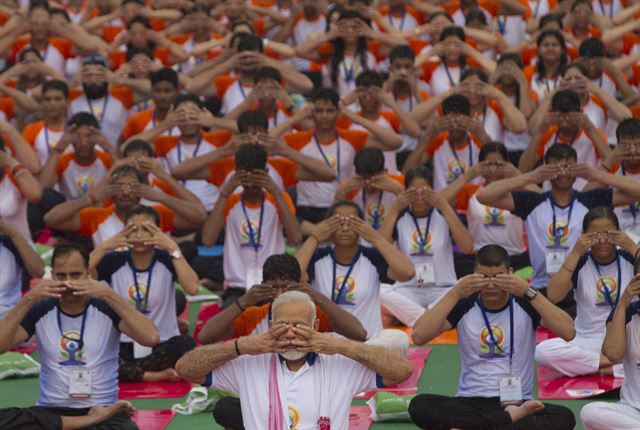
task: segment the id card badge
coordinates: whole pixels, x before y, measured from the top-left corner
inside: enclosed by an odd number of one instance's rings
[[[86,368],[77,367],[69,369],[69,397],[76,399],[86,399],[91,397],[91,383],[92,379],[90,370]]]
[[[504,376],[500,378],[500,398],[501,406],[512,405],[521,403],[523,399],[522,393],[521,378],[516,376]]]
[[[418,281],[418,287],[434,286],[435,282],[435,267],[433,261],[427,261],[429,262],[420,263],[416,264],[415,268],[417,283]]]
[[[624,230],[625,234],[636,244],[640,243],[640,235],[639,235],[631,228],[627,228],[629,229]]]
[[[546,256],[546,270],[548,274],[554,274],[560,271],[565,258],[565,253],[562,251],[547,251]]]
[[[152,351],[153,351],[151,347],[147,347],[140,344],[134,341],[133,344],[133,351],[134,359],[138,359],[147,357],[147,356],[151,355]]]
[[[255,267],[249,267],[246,271],[245,283],[245,287],[247,291],[254,285],[258,285],[262,283],[262,269]]]

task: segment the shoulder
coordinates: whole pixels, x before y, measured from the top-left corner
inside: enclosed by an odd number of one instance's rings
[[[476,304],[478,297],[477,293],[458,301],[454,307],[449,313],[447,317],[448,322],[450,323],[452,327],[456,327],[459,322]]]
[[[588,208],[591,208],[599,206],[608,206],[612,205],[613,190],[610,188],[599,188],[591,190],[584,192],[577,192],[576,199],[581,203]]]

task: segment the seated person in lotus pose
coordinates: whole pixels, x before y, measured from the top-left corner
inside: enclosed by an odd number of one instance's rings
[[[424,313],[414,327],[413,336],[415,342],[421,346],[451,328],[457,329],[461,363],[461,371],[457,394],[453,397],[430,394],[418,394],[410,403],[409,412],[414,422],[421,428],[433,430],[457,428],[490,429],[505,428],[560,430],[572,430],[576,422],[573,414],[568,408],[532,400],[535,338],[535,331],[538,326],[547,327],[569,342],[575,335],[575,330],[570,316],[554,305],[525,281],[511,274],[508,251],[498,245],[487,245],[476,252],[475,273],[464,277],[431,309]]]

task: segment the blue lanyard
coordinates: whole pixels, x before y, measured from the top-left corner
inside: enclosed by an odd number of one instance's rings
[[[343,59],[342,64],[346,82],[349,83],[355,81],[355,70],[356,64],[355,62],[358,61],[354,59],[354,62],[353,62],[350,67],[347,67],[345,62]]]
[[[237,81],[240,93],[241,93],[242,99],[243,101],[246,97],[246,95],[243,87],[240,81],[240,79],[237,80],[239,81]]]
[[[381,190],[378,197],[377,202],[377,206],[373,213],[373,222],[372,227],[377,230],[379,227],[379,220],[381,215],[380,210],[381,203],[382,197],[384,192]],[[362,199],[363,209],[366,213],[367,209],[366,200],[366,189],[364,188],[361,190],[362,194]]]
[[[109,92],[107,92],[104,99],[103,104],[102,111],[100,117],[101,118],[97,118],[100,124],[101,125],[106,112],[109,100]],[[91,112],[91,114],[95,116],[94,110],[90,99],[89,98],[85,96],[87,101],[87,103]]]
[[[247,225],[249,233],[249,239],[251,244],[255,249],[256,252],[258,252],[261,245],[260,244],[261,235],[263,219],[265,200],[264,194],[261,197],[261,206],[259,219],[259,223],[256,231],[254,231],[249,217],[246,208],[245,200],[245,196],[244,191],[241,196],[241,205]]]
[[[132,273],[136,295],[134,299],[136,310],[144,314],[150,313],[148,306],[148,300],[150,292],[152,275],[156,260],[155,251],[154,249],[154,256],[150,266],[149,266],[147,270],[148,274],[145,294],[143,300],[141,300],[140,288],[138,279],[137,274],[144,272],[138,270],[134,265],[131,259],[131,256],[129,252],[129,259],[128,263]]]
[[[336,134],[336,152],[337,156],[336,163],[336,168],[337,180],[339,183],[341,179],[340,170],[340,139],[339,134]],[[316,135],[314,133],[314,140],[318,149],[326,164],[331,168],[333,168],[320,143]]]
[[[405,23],[406,13],[405,11],[402,15],[401,21],[399,27],[396,28],[401,31],[402,31]],[[392,27],[393,25],[393,18],[391,13],[390,10],[387,16],[388,20],[388,22]]]
[[[513,298],[510,294],[509,299],[509,311],[510,325],[509,334],[510,338],[509,355],[509,361],[510,373],[511,371],[514,348],[514,319],[513,302]],[[482,316],[486,327],[488,331],[491,341],[500,352],[504,352],[498,343],[496,339],[487,316],[486,312],[479,296],[477,302],[481,312]]]
[[[539,12],[541,1],[542,0],[537,0],[536,3],[533,15],[534,18],[537,18]]]
[[[336,287],[335,289],[337,278],[337,262],[335,254],[335,250],[331,250],[331,255],[333,263],[332,301],[337,304],[340,304],[340,301],[344,294],[347,282],[354,267],[361,253],[359,248],[357,252],[353,258],[349,266],[348,270],[346,274],[343,278],[341,285],[336,296]]]
[[[45,142],[47,149],[48,154],[51,154],[51,149],[50,145],[49,132],[48,124],[45,120],[44,128]],[[66,125],[65,128],[64,132],[66,132]]]
[[[498,26],[498,30],[503,37],[506,31],[506,17],[502,15],[500,15],[496,17],[496,22]]]
[[[411,216],[417,231],[419,238],[419,255],[423,255],[427,240],[429,235],[430,225],[432,214],[434,210],[432,206],[429,211],[426,225],[425,230],[425,235],[423,236],[417,219],[415,215],[411,212],[409,212]]]
[[[86,321],[88,306],[83,310],[82,315],[83,315],[82,319],[80,335],[78,339],[71,338],[65,335],[63,329],[62,330],[61,316],[60,303],[58,303],[57,310],[57,321],[60,333],[63,338],[69,341],[78,342],[78,351],[82,350],[84,346],[84,336]]]
[[[637,206],[636,208],[635,202],[633,202],[629,204],[629,209],[634,219],[634,225],[636,224]],[[621,172],[623,176],[626,176],[626,171],[624,167],[624,163],[622,161],[621,163]]]
[[[467,137],[467,143],[469,150],[468,156],[469,162],[466,168],[470,168],[473,164],[472,144],[471,143],[468,134]],[[456,150],[453,146],[449,140],[449,145],[454,157],[461,168],[464,173],[466,170],[462,165]]]
[[[182,142],[181,139],[178,143],[177,148],[178,158],[178,162],[181,163],[182,161],[182,152],[181,148],[182,146]],[[200,138],[193,153],[192,154],[192,158],[197,156],[199,150],[201,146],[202,141],[202,137],[200,137]]]
[[[621,266],[619,253],[616,249],[617,278],[617,291],[616,300],[614,304],[611,297],[611,292],[607,286],[603,284],[603,290],[607,304],[609,304],[613,312],[616,308],[619,301],[621,290]],[[598,273],[600,279],[602,280],[602,276],[599,265],[595,260],[591,252],[588,253]]]
[[[556,224],[557,221],[555,208],[556,206],[553,201],[552,196],[550,190],[546,194],[553,213],[553,226],[552,224],[554,238],[556,247],[559,247],[559,238],[557,233]],[[567,219],[567,228],[570,224],[570,222],[574,203],[576,199],[576,194],[573,190]]]
[[[613,18],[613,12],[614,0],[611,0],[610,3],[609,8],[609,12],[608,16],[611,18]],[[599,5],[602,13],[604,15],[606,15],[606,12],[605,12],[603,0],[598,0]]]
[[[450,83],[450,87],[452,88],[457,86],[458,85],[454,80],[445,61],[443,59],[442,64],[443,66],[446,74]],[[461,77],[464,71],[464,70],[462,67],[460,70],[460,75]]]

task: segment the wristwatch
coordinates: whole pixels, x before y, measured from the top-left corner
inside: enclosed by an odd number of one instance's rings
[[[539,293],[537,290],[530,286],[523,295],[530,301],[534,299]]]
[[[182,253],[180,249],[178,249],[170,253],[170,256],[174,259],[179,259],[183,257]]]

